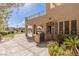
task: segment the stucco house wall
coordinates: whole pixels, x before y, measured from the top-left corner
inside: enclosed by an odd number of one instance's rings
[[[49,39],[47,38],[51,39],[51,35],[47,34],[46,33],[46,23],[53,22],[58,22],[58,23],[62,21],[64,24],[64,21],[69,21],[69,30],[71,34],[71,20],[77,20],[77,35],[79,35],[79,4],[75,3],[64,3],[66,4],[56,5],[52,5],[55,7],[50,8],[50,4],[46,4],[46,15],[37,17],[29,20],[26,20],[26,24],[29,25],[33,25],[31,26],[35,25],[39,26],[37,25],[42,25],[43,27],[43,28],[45,35],[45,40]],[[50,18],[51,18],[51,19],[50,20]],[[33,30],[34,32],[34,29]],[[63,31],[64,33],[64,30]],[[59,32],[59,31],[58,30],[58,32]]]

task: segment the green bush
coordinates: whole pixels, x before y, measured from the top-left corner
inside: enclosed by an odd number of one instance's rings
[[[79,52],[78,48],[77,48],[79,44],[79,40],[78,36],[69,36],[66,38],[65,39],[64,45],[69,49],[70,49],[72,54],[74,55],[78,55],[79,53]]]
[[[1,35],[4,36],[8,34],[8,32],[0,32]]]
[[[2,39],[2,35],[0,33],[0,42]]]
[[[5,32],[0,32],[1,35],[4,36],[9,34],[13,34],[15,32],[11,31],[3,31]]]
[[[57,46],[59,45],[55,43],[49,43],[48,46],[48,52],[50,56],[72,56],[72,53],[71,55],[70,50],[65,50],[61,47]]]
[[[48,44],[48,51],[50,56],[55,56],[56,54],[57,52],[58,54],[58,50],[56,49],[59,49],[57,45],[54,43],[50,43],[52,44]]]
[[[9,35],[11,32],[8,32]]]
[[[78,51],[79,43],[79,37],[75,35],[72,35],[68,34],[70,35],[65,35],[59,34],[58,36],[57,34],[56,41],[54,42],[52,42],[48,44],[48,52],[50,56],[79,56],[79,49]]]
[[[64,41],[65,35],[61,34],[57,34],[59,35],[56,35],[56,40],[58,43],[60,47],[62,45]]]
[[[72,37],[74,40],[74,38],[79,36],[71,34],[70,34],[66,34],[68,35],[65,35],[65,39],[66,38]]]

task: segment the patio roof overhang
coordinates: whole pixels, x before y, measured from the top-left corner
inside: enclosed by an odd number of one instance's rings
[[[45,21],[45,19],[46,15],[42,15],[44,16],[40,16],[32,19],[26,19],[26,24],[29,25],[35,25],[33,24],[39,25],[43,24]]]

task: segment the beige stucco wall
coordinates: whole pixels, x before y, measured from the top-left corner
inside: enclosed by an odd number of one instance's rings
[[[32,20],[28,22],[28,24],[34,25],[33,24],[39,25],[43,25],[45,34],[46,32],[46,23],[53,21],[58,21],[56,22],[64,21],[68,21],[66,20],[70,21],[73,20],[77,20],[77,32],[79,35],[79,4],[75,3],[76,4],[72,3],[68,3],[70,4],[67,3],[66,4],[62,4],[59,6],[55,6],[55,7],[51,9],[49,8],[50,6],[50,4],[46,4],[46,15],[38,17],[31,19]],[[49,20],[50,16],[52,18],[53,19]],[[71,28],[71,27],[70,26],[70,28]],[[71,30],[70,29],[70,31],[71,31]],[[46,35],[46,37],[47,37],[47,36]],[[26,24],[27,24],[27,23],[26,23]]]

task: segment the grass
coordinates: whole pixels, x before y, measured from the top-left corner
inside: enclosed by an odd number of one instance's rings
[[[4,40],[3,38],[4,41],[13,39],[14,35],[15,34],[10,34],[3,36]]]
[[[17,32],[15,33],[11,33],[4,36],[2,37],[6,39],[4,40],[9,40],[13,39],[15,35],[24,33],[22,32]]]

